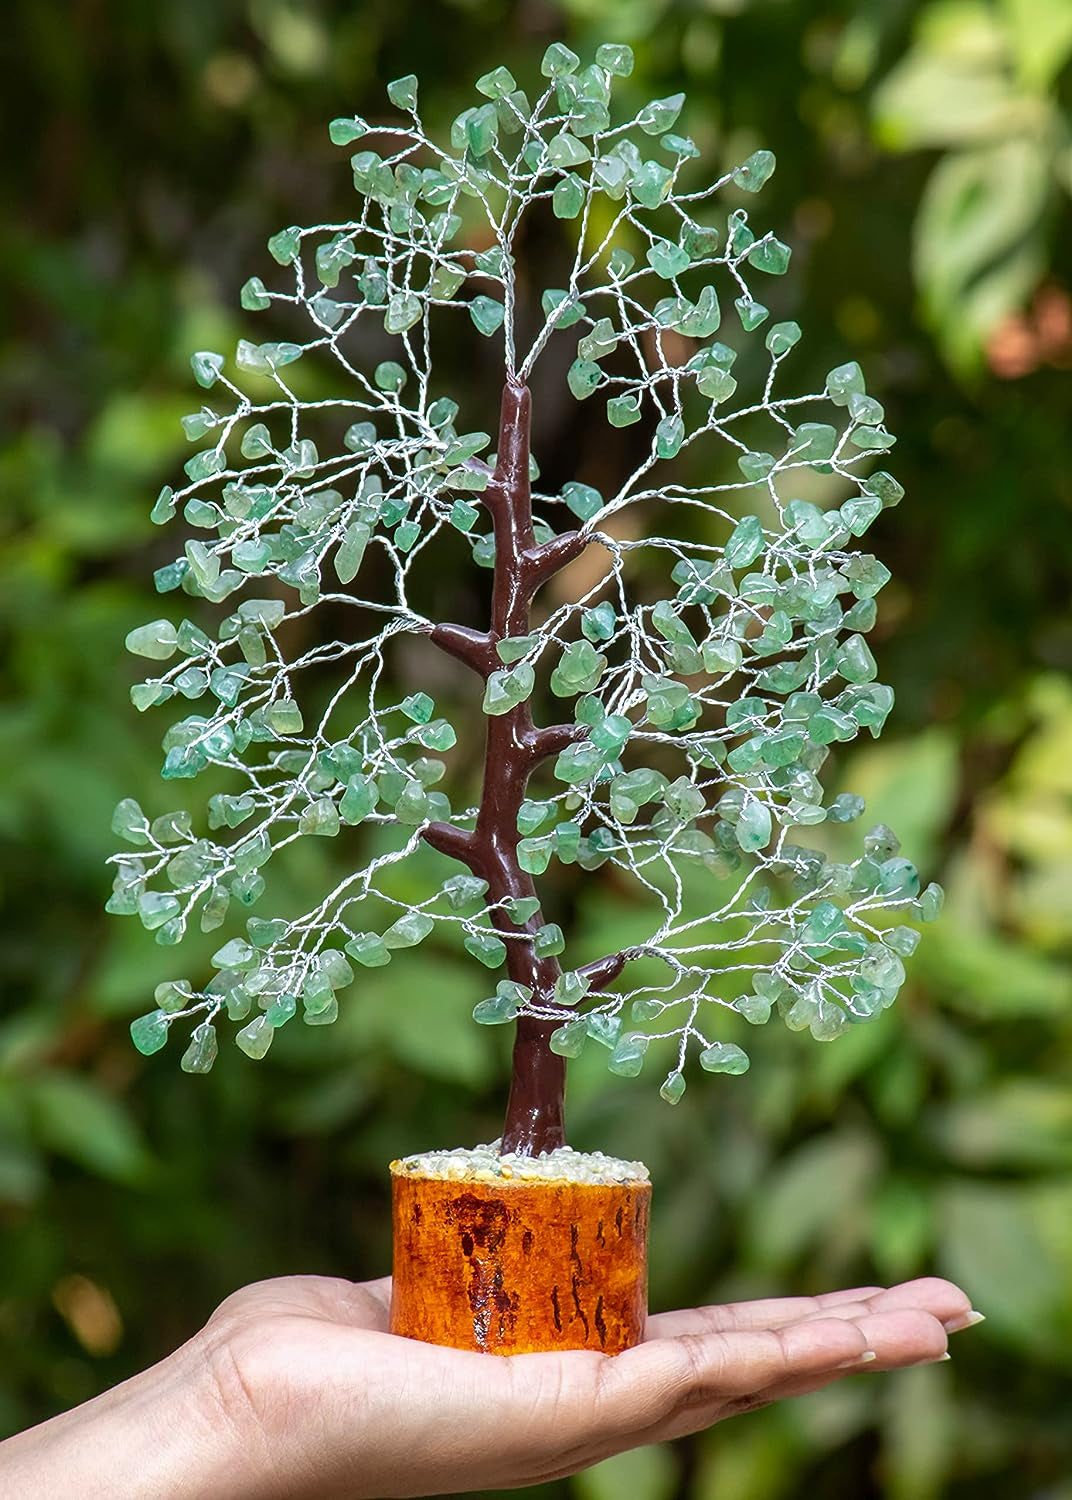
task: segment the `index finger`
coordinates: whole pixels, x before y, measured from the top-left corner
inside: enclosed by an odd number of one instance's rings
[[[876,1285],[829,1292],[819,1296],[782,1297],[681,1309],[650,1315],[645,1326],[645,1341],[657,1338],[677,1337],[686,1334],[720,1332],[736,1332],[780,1328],[806,1317],[822,1316],[826,1310],[844,1303],[861,1303],[885,1290]]]

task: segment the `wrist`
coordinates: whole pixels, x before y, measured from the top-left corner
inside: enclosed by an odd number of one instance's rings
[[[215,1362],[221,1357],[205,1334],[200,1334],[163,1361],[91,1401],[0,1444],[0,1492],[32,1496],[42,1500],[150,1500],[256,1500],[267,1494],[259,1434],[252,1419],[248,1424],[235,1411],[221,1385]]]

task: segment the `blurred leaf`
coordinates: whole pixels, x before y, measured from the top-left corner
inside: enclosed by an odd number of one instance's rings
[[[955,1462],[956,1423],[951,1401],[947,1369],[932,1365],[898,1372],[892,1377],[883,1395],[886,1436],[884,1466],[888,1500],[934,1500],[943,1493],[946,1480]]]
[[[25,1142],[6,1139],[0,1133],[0,1206],[11,1204],[22,1206],[30,1204],[40,1195],[46,1179],[44,1168],[38,1154]]]
[[[1045,106],[1029,92],[1018,90],[1006,71],[1006,35],[986,4],[962,0],[947,0],[926,7],[914,47],[887,75],[874,94],[876,133],[882,145],[900,152],[925,147],[956,145],[980,141],[1003,141],[1013,133],[1037,127],[1046,114]]]
[[[1064,0],[1001,0],[1001,8],[1005,15],[1012,47],[1022,79],[1030,85],[1045,86],[1055,79],[1072,51],[1072,7]]]
[[[43,1145],[100,1176],[120,1182],[134,1183],[143,1177],[151,1160],[141,1135],[124,1109],[97,1085],[75,1075],[57,1072],[42,1072],[27,1087],[28,1106],[35,1133]]]
[[[692,1500],[772,1500],[793,1500],[800,1494],[800,1477],[803,1454],[801,1439],[777,1407],[760,1413],[746,1423],[717,1427],[703,1437],[699,1469],[690,1493]]]
[[[969,1013],[993,1019],[1041,1018],[1066,1014],[1072,998],[1072,976],[1065,965],[1051,961],[1027,947],[985,930],[956,926],[956,908],[951,906],[948,916],[929,933],[926,948],[920,950],[920,968],[947,1003]]]
[[[919,1273],[934,1240],[935,1223],[932,1200],[919,1181],[895,1174],[882,1183],[875,1197],[870,1217],[869,1236],[870,1249],[882,1279],[889,1282],[906,1280]]]
[[[751,1206],[747,1237],[750,1253],[761,1267],[780,1268],[790,1265],[803,1251],[843,1229],[842,1219],[859,1213],[861,1203],[878,1161],[874,1145],[866,1136],[847,1132],[824,1135],[792,1152],[768,1177],[762,1196]]]
[[[848,826],[838,843],[858,842],[861,829],[883,822],[893,829],[915,863],[924,871],[933,863],[937,842],[950,815],[957,790],[957,746],[947,730],[931,729],[907,739],[869,746],[848,758],[842,780],[844,786],[864,797],[867,807],[861,823]]]
[[[939,1196],[943,1273],[962,1284],[975,1304],[994,1322],[994,1332],[1025,1348],[1051,1354],[1068,1349],[1057,1330],[1072,1287],[1040,1237],[1031,1192],[1020,1187],[950,1183]]]
[[[914,264],[926,313],[955,366],[968,367],[979,358],[983,341],[1006,315],[1021,305],[1038,281],[1044,263],[1043,216],[1050,188],[1051,160],[1043,137],[1021,136],[997,144],[943,156],[931,174],[922,197],[914,235]]]
[[[424,1075],[471,1086],[487,1083],[492,1073],[492,1041],[486,1029],[472,1024],[472,1007],[481,998],[480,979],[470,968],[448,959],[406,953],[403,960],[367,976],[359,994],[356,988],[336,1029],[358,1049],[373,1042],[398,1062]]]
[[[1062,1082],[1012,1077],[996,1084],[978,1097],[952,1102],[935,1113],[933,1131],[952,1160],[974,1169],[1072,1167],[1072,1093]]]
[[[619,1500],[620,1496],[627,1495],[630,1500],[670,1500],[677,1492],[678,1467],[671,1448],[663,1443],[622,1453],[582,1471],[573,1477],[570,1488],[584,1500]]]

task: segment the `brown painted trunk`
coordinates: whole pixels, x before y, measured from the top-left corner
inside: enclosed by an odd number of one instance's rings
[[[583,1348],[614,1355],[642,1339],[647,1307],[647,1238],[651,1183],[595,1184],[556,1178],[493,1181],[426,1176],[398,1162],[392,1164],[394,1211],[394,1275],[390,1326],[393,1333],[437,1344],[501,1355]]]

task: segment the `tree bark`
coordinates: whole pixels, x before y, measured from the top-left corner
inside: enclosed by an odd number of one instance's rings
[[[487,716],[482,788],[475,829],[468,833],[449,824],[430,824],[423,832],[428,844],[466,863],[473,873],[487,881],[492,920],[506,943],[509,978],[530,988],[540,1004],[553,1003],[554,986],[562,971],[555,957],[537,958],[532,942],[517,941],[518,932],[534,933],[543,920],[539,913],[523,925],[513,924],[499,903],[510,897],[521,899],[537,895],[532,877],[519,866],[517,817],[531,772],[540,762],[584,735],[583,726],[563,725],[537,728],[526,701],[502,715]],[[499,639],[529,634],[531,600],[540,585],[584,550],[586,543],[576,531],[561,534],[543,545],[537,544],[533,528],[529,471],[531,394],[524,385],[509,382],[503,391],[496,466],[482,497],[491,514],[496,548],[490,629],[487,634],[450,624],[435,626],[430,638],[485,679],[502,666],[494,648]],[[502,1141],[502,1151],[536,1155],[564,1145],[565,1060],[549,1050],[549,1036],[560,1022],[522,1016],[517,1023],[510,1093]],[[610,982],[624,961],[619,956],[590,967],[594,987]]]

